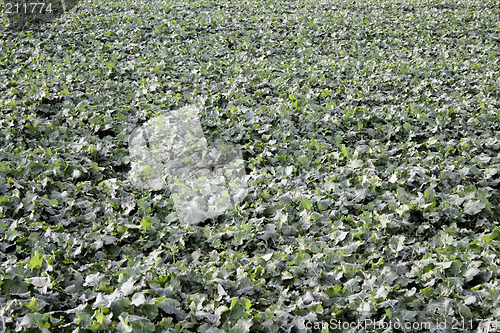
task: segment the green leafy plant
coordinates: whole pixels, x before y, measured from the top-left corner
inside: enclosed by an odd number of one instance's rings
[[[450,331],[459,323],[461,332],[483,331],[498,320],[500,238],[499,157],[500,142],[498,36],[500,18],[498,1],[308,1],[94,1],[81,2],[58,17],[19,30],[2,9],[0,24],[0,331],[47,332],[219,332],[346,331],[333,325],[367,320],[387,324],[434,325],[421,331]],[[164,114],[193,104],[200,105],[199,123],[209,148],[226,141],[241,147],[249,194],[225,212],[192,225],[180,223],[173,194],[163,188],[137,188],[128,178],[132,165],[129,141],[131,132]],[[352,332],[385,332],[382,327],[361,327]],[[145,177],[156,170],[144,159]]]

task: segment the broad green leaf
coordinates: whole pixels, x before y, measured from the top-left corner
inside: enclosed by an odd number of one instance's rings
[[[134,281],[132,278],[130,279],[124,283],[123,284],[120,289],[125,296],[127,296],[131,294],[135,289],[134,285]]]
[[[35,251],[35,253],[33,257],[29,260],[28,267],[29,269],[33,269],[41,267],[43,262],[43,258],[40,257],[40,253],[37,251]]]
[[[301,208],[306,210],[310,210],[312,208],[313,204],[313,203],[310,199],[306,198],[305,198],[301,200]]]
[[[37,312],[40,308],[40,306],[38,302],[35,297],[32,297],[31,301],[28,301],[30,302],[23,304],[32,312]]]
[[[469,282],[471,280],[477,275],[481,272],[478,268],[474,267],[470,267],[465,271],[463,275],[465,279],[465,282]]]
[[[464,206],[464,212],[469,215],[474,215],[479,213],[486,207],[485,203],[482,202],[478,200],[470,200],[466,202]]]
[[[151,224],[151,219],[148,215],[147,217],[143,217],[140,223],[143,230],[143,231],[147,231],[150,227],[152,223]]]
[[[420,290],[420,293],[425,297],[431,297],[432,293],[433,295],[434,290],[435,289],[431,286],[424,288]]]

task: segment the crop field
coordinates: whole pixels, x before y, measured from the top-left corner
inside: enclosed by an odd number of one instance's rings
[[[71,8],[47,21],[22,27],[6,13],[7,0],[3,1],[0,19],[0,332],[237,332],[500,332],[500,0],[315,0],[280,1],[262,0],[72,1]],[[201,133],[200,141],[212,150],[223,140],[238,149],[244,164],[245,193],[228,209],[191,224],[169,187],[140,188],[131,179],[135,161],[131,154],[131,132],[187,109],[199,112],[191,130]]]

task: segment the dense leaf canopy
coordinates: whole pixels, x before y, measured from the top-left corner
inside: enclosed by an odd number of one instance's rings
[[[500,229],[500,2],[496,0],[426,0],[312,1],[228,0],[122,1],[84,0],[59,18],[28,29],[17,29],[3,10],[0,22],[0,330],[31,332],[115,331],[120,332],[293,332],[322,331],[382,332],[386,329],[407,332],[424,331],[447,332],[475,332],[500,321],[499,243]],[[240,146],[249,180],[247,197],[231,211],[194,226],[180,223],[169,191],[139,189],[130,182],[129,134],[155,116],[197,102],[200,108],[200,123],[209,146],[220,139]],[[340,327],[359,321],[381,324],[375,327]]]

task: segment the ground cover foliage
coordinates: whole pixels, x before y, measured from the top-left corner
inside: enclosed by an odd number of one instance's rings
[[[431,331],[477,331],[482,320],[500,320],[499,255],[499,179],[500,125],[499,1],[390,1],[386,0],[360,1],[111,1],[81,1],[70,13],[33,30],[16,31],[3,14],[0,35],[0,331],[84,332],[88,331],[155,332],[165,331],[242,332],[350,331],[345,329],[311,326],[315,322],[371,320],[383,323],[435,323]],[[135,189],[129,182],[128,134],[157,114],[196,102],[202,111],[201,124],[209,142],[221,139],[241,145],[249,178],[249,196],[233,211],[195,227],[179,225],[168,192]],[[417,331],[404,326],[387,328],[386,332]],[[359,328],[351,331],[383,332],[384,328]]]

